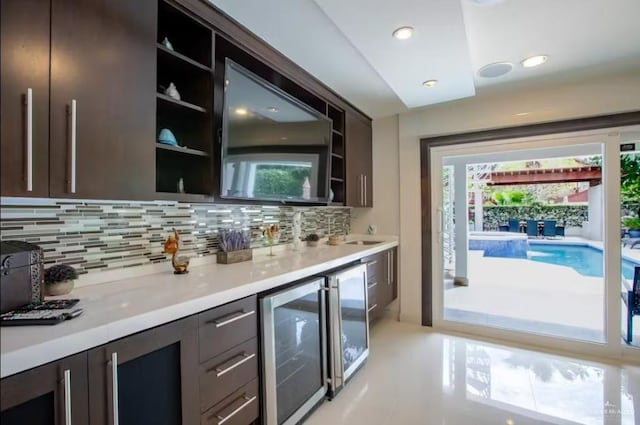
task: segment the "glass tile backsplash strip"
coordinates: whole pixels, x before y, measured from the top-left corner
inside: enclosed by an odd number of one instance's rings
[[[45,266],[57,263],[71,264],[81,273],[130,267],[168,261],[169,256],[163,253],[163,242],[173,227],[179,231],[182,239],[181,254],[193,256],[204,256],[214,254],[218,249],[218,232],[225,229],[245,229],[251,231],[253,247],[263,246],[260,227],[277,223],[281,227],[280,244],[291,242],[293,214],[297,211],[302,212],[302,236],[313,233],[323,236],[328,234],[330,221],[332,235],[349,233],[350,208],[320,207],[251,206],[208,204],[190,204],[164,201],[148,202],[83,201],[15,198],[3,198],[0,207],[0,239],[27,241],[41,246],[44,250]]]

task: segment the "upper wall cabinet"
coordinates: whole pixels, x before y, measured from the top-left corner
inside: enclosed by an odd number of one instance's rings
[[[373,177],[372,154],[372,130],[371,121],[352,111],[347,111],[346,116],[346,132],[345,136],[346,156],[346,205],[354,207],[373,207]]]
[[[51,15],[50,176],[50,196],[68,198],[132,199],[148,199],[155,191],[155,162],[156,42],[157,0],[52,0]],[[33,22],[23,26],[23,32],[33,32]],[[45,8],[41,5],[31,8],[34,14]]]
[[[0,128],[1,168],[0,193],[4,196],[28,196],[47,197],[49,192],[49,141],[48,137],[49,115],[49,65],[50,11],[48,7],[42,7],[42,0],[1,0],[0,5]]]

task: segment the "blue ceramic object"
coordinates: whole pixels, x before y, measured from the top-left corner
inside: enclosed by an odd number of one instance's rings
[[[165,128],[163,128],[160,132],[159,136],[158,137],[158,142],[164,144],[174,146],[178,146],[177,140],[176,139],[173,133],[169,129]]]

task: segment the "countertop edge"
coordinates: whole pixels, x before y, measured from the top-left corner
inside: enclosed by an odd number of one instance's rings
[[[397,240],[388,240],[379,244],[367,246],[358,252],[316,264],[219,291],[185,301],[135,315],[106,324],[93,327],[51,340],[23,347],[0,354],[0,378],[4,379],[10,376],[116,340],[193,315],[245,297],[273,289],[356,261],[364,257],[391,249],[400,245]]]

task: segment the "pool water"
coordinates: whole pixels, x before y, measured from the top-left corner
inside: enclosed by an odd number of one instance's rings
[[[603,255],[602,250],[584,245],[539,244],[530,242],[529,251],[529,260],[540,262],[571,267],[582,275],[592,277],[603,277]],[[634,267],[640,265],[625,259],[622,259],[622,273],[625,278],[630,280],[633,279]]]

